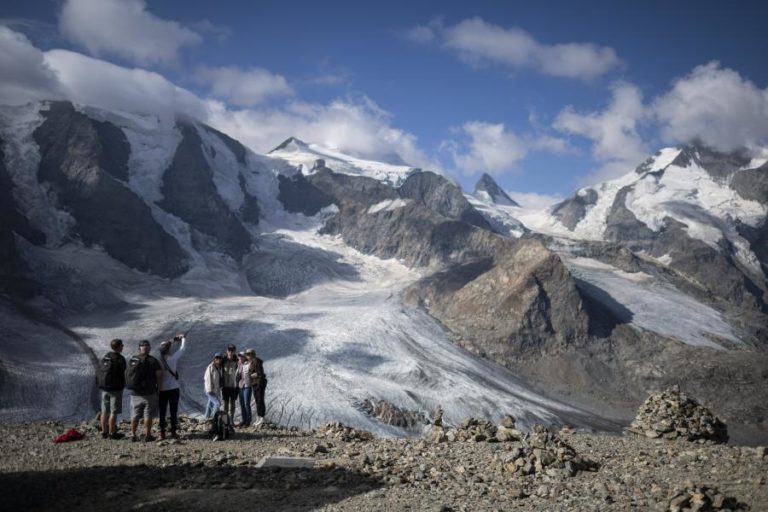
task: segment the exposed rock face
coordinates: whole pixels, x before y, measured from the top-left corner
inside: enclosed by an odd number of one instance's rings
[[[240,211],[243,221],[256,225],[259,223],[261,211],[257,198],[248,191],[247,185],[245,179],[241,173],[238,177],[240,187],[244,194],[244,201]]]
[[[655,237],[655,233],[643,223],[638,220],[634,214],[626,206],[626,196],[632,191],[633,187],[624,187],[617,194],[607,218],[606,227],[604,234],[606,240],[618,242],[631,242],[636,243],[646,240],[651,240]]]
[[[461,221],[490,231],[490,226],[483,216],[471,206],[459,188],[445,178],[429,171],[412,174],[407,178],[399,190],[400,196],[405,199],[411,199],[422,203],[429,209],[447,218]]]
[[[519,206],[519,204],[509,197],[507,193],[501,188],[491,176],[486,173],[484,173],[476,184],[474,190],[476,195],[486,194],[491,201],[496,204],[510,206]]]
[[[207,125],[201,125],[204,129],[218,137],[232,152],[239,163],[245,166],[246,160],[247,150],[240,142],[221,132]]]
[[[701,405],[694,399],[680,392],[680,388],[676,386],[667,390],[650,396],[641,406],[635,419],[627,431],[653,438],[675,439],[680,438],[691,441],[723,443],[728,441],[727,426],[709,410]]]
[[[595,204],[598,198],[596,191],[590,188],[586,188],[581,190],[576,194],[561,202],[554,206],[552,213],[562,224],[572,231],[574,230],[576,226],[584,217],[588,207]]]
[[[768,163],[767,163],[758,168],[739,171],[734,173],[730,183],[730,187],[737,191],[740,195],[746,199],[753,200],[764,204],[768,204]]]
[[[164,173],[161,192],[165,198],[158,205],[176,215],[188,223],[203,236],[194,239],[197,246],[204,249],[218,249],[239,261],[250,249],[252,240],[249,233],[218,193],[212,177],[213,173],[203,154],[202,141],[194,125],[180,121],[178,127],[182,134],[182,139],[177,148],[170,166]]]
[[[521,353],[544,351],[584,341],[588,333],[588,318],[573,280],[558,256],[551,252],[538,240],[520,239],[509,252],[499,254],[494,265],[489,260],[472,263],[437,274],[410,288],[405,300],[419,303],[469,346],[490,358],[503,364]]]
[[[363,252],[386,258],[397,257],[410,266],[426,266],[466,260],[495,253],[510,242],[467,221],[472,221],[487,226],[485,219],[469,204],[455,185],[432,173],[416,173],[408,178],[401,189],[394,189],[374,179],[335,173],[325,167],[309,176],[281,180],[281,199],[286,206],[310,215],[331,200],[340,210],[326,224],[321,232],[341,236],[347,244]],[[302,205],[302,194],[309,192]]]
[[[0,138],[0,230],[7,231],[14,231],[35,245],[40,245],[45,243],[45,236],[43,233],[31,226],[27,219],[19,210],[17,202],[13,195],[15,186],[7,170],[5,162],[5,155],[3,150],[4,142]],[[5,248],[10,248],[9,241]],[[11,239],[6,237],[6,241]]]
[[[301,173],[297,173],[289,178],[282,175],[278,175],[279,183],[279,193],[278,198],[287,212],[301,213],[307,216],[314,216],[323,208],[333,204],[334,198],[332,195],[325,192],[310,182]]]
[[[100,244],[114,258],[133,268],[166,277],[177,277],[187,270],[184,253],[176,241],[154,220],[148,206],[120,180],[125,177],[128,156],[126,139],[117,128],[106,123],[97,123],[75,110],[68,102],[53,102],[48,111],[42,111],[46,121],[33,133],[40,150],[41,159],[38,175],[39,180],[48,184],[57,199],[59,207],[66,209],[77,221],[72,231],[88,245]]]

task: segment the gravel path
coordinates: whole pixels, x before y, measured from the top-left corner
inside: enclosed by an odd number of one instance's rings
[[[167,510],[192,511],[242,507],[261,510],[569,510],[667,510],[676,488],[706,485],[754,511],[768,510],[768,458],[764,447],[752,448],[578,433],[562,432],[561,437],[580,455],[597,463],[597,471],[580,471],[573,477],[557,474],[507,474],[501,469],[503,457],[522,445],[518,442],[491,443],[470,441],[433,444],[423,439],[376,439],[369,441],[345,441],[320,432],[304,433],[274,428],[239,432],[234,440],[218,442],[208,440],[203,426],[187,420],[181,440],[149,443],[102,439],[93,425],[78,425],[87,434],[84,440],[61,444],[52,444],[52,438],[70,426],[53,422],[0,425],[0,488],[4,490],[0,510]],[[306,469],[267,469],[255,467],[260,459],[269,455],[313,458],[316,466]]]

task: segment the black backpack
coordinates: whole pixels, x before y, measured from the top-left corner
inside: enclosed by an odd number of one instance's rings
[[[133,355],[129,362],[125,374],[126,388],[136,391],[151,391],[155,384],[155,380],[153,374],[153,369],[148,356]]]
[[[101,360],[97,375],[98,388],[107,391],[121,391],[125,386],[125,361],[123,357],[115,352],[109,352]]]
[[[231,439],[234,435],[234,429],[230,417],[225,411],[217,410],[214,414],[213,421],[209,433],[210,437],[214,440],[224,440]]]

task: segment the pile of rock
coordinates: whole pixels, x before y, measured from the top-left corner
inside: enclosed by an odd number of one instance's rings
[[[702,485],[698,486],[689,481],[685,483],[679,488],[670,493],[667,511],[671,512],[694,511],[713,511],[744,510],[743,505],[738,503],[734,498],[727,497],[720,492],[715,488]]]
[[[501,458],[502,470],[507,473],[524,475],[539,474],[545,474],[552,477],[563,476],[573,477],[579,471],[593,471],[597,469],[597,465],[588,459],[577,454],[575,450],[558,436],[541,425],[534,425],[530,433],[523,438],[523,446],[512,450]]]
[[[677,385],[667,390],[652,395],[640,406],[637,416],[628,429],[629,432],[648,437],[670,439],[682,438],[690,441],[724,443],[728,440],[727,426],[708,409],[700,404],[694,399],[682,393]]]
[[[446,442],[464,442],[468,441],[496,443],[522,440],[523,435],[515,426],[515,418],[508,414],[503,417],[500,425],[496,425],[489,421],[472,417],[467,418],[455,428],[446,428],[442,422],[442,415],[438,416],[439,420],[434,422],[432,429],[425,436],[427,440],[435,443]]]
[[[374,435],[370,432],[346,426],[340,422],[331,422],[325,424],[318,428],[316,436],[331,439],[335,439],[347,442],[356,441],[370,441],[374,439]]]

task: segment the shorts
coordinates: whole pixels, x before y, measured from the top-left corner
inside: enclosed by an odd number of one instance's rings
[[[122,403],[123,391],[107,391],[101,390],[101,412],[103,415],[112,414],[117,415],[122,413]]]
[[[231,400],[235,400],[238,398],[239,394],[239,390],[238,388],[234,388],[224,387],[222,390],[222,395],[224,400],[227,401]]]
[[[132,417],[133,420],[137,420],[143,417],[145,419],[151,419],[159,416],[158,403],[158,394],[151,394],[142,396],[136,395],[131,395]]]

